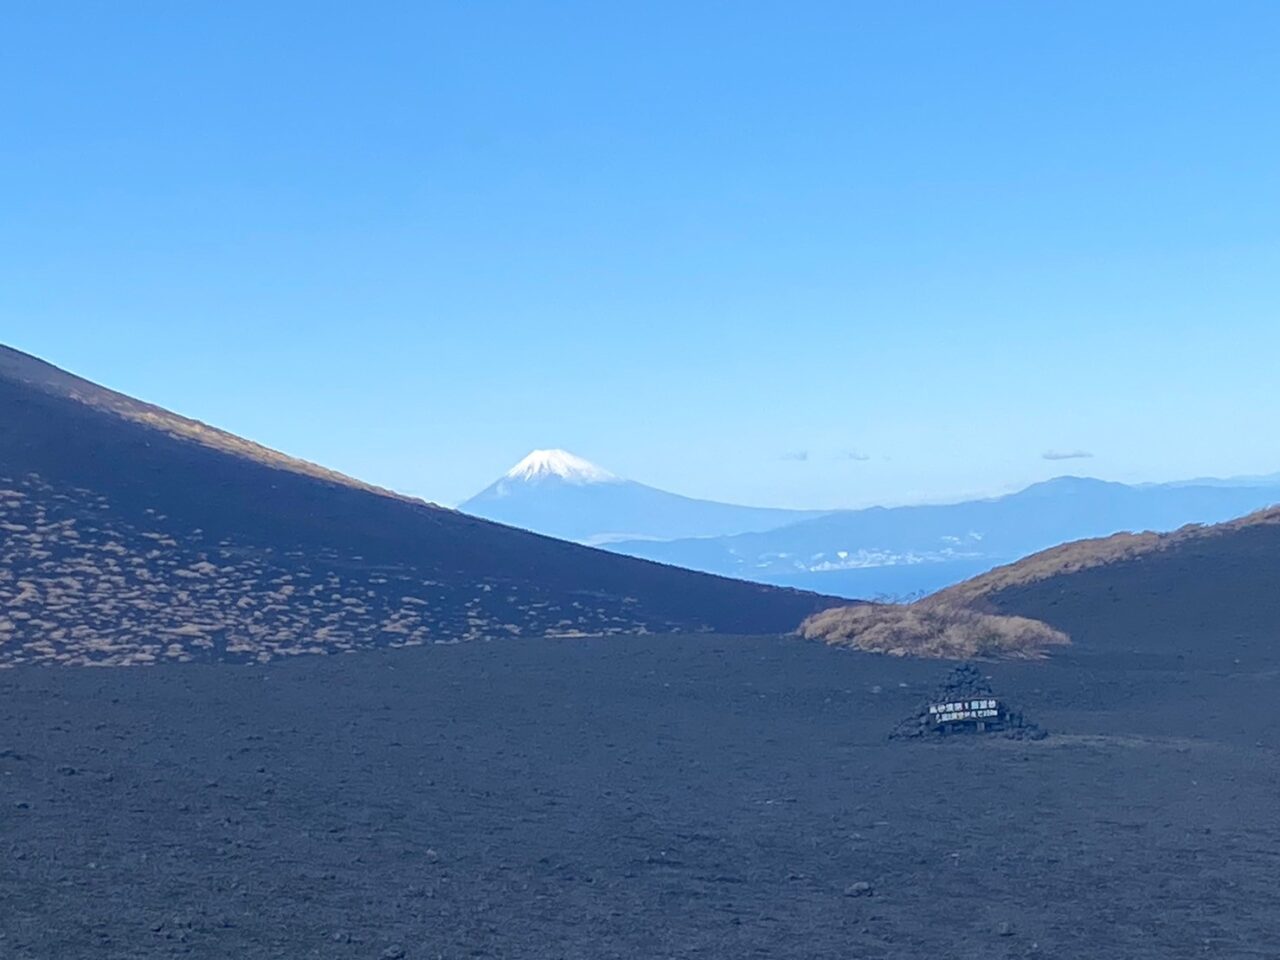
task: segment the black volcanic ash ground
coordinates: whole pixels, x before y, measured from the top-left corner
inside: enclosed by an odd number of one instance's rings
[[[1279,723],[1270,704],[1278,665],[1270,652],[1235,658],[1210,652],[1147,661],[1083,646],[1045,663],[990,664],[995,685],[1054,731],[1038,744],[977,737],[946,744],[888,742],[885,734],[935,686],[942,665],[850,653],[787,638],[658,637],[634,639],[494,642],[291,659],[262,666],[194,663],[123,669],[17,667],[0,673],[0,956],[14,960],[93,957],[308,958],[822,958],[1274,958],[1280,915]]]

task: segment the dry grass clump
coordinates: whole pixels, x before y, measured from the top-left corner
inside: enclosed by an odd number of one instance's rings
[[[800,632],[806,639],[817,639],[832,645],[897,656],[914,656],[959,659],[996,657],[1005,658],[1041,658],[1052,647],[1070,643],[1068,636],[1042,622],[1024,617],[984,613],[965,607],[921,604],[901,605],[868,603],[823,611],[810,617],[801,625]]]

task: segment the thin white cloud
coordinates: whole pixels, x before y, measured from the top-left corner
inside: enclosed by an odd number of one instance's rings
[[[1079,459],[1086,459],[1094,457],[1091,452],[1082,450],[1048,450],[1041,455],[1043,459],[1051,461],[1057,461]]]

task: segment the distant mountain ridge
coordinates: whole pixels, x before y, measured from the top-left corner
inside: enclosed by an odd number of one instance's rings
[[[482,518],[590,545],[602,545],[621,540],[660,540],[707,537],[766,530],[818,515],[822,512],[740,506],[685,497],[622,478],[565,450],[535,450],[483,491],[459,505],[459,510]]]
[[[617,542],[608,546],[617,552],[720,574],[862,598],[931,591],[1056,544],[1125,531],[1171,530],[1188,523],[1218,523],[1280,502],[1280,480],[1272,485],[1252,479],[1237,486],[1223,480],[1214,485],[1161,484],[1137,486],[1082,477],[1059,477],[1002,497],[951,504],[837,511],[768,531],[727,537],[663,542]]]
[[[534,451],[495,483],[459,508],[468,513],[555,536],[600,546],[617,553],[721,575],[853,598],[907,597],[937,590],[1056,544],[1129,530],[1170,530],[1187,523],[1217,523],[1280,501],[1280,475],[1133,485],[1064,475],[1004,496],[947,504],[827,511],[771,510],[691,499],[629,481],[563,450]]]

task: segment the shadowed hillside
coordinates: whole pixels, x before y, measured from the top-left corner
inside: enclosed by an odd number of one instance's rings
[[[768,588],[615,556],[493,524],[381,490],[99,387],[18,352],[0,349],[0,664],[33,661],[116,664],[195,659],[268,659],[277,655],[453,641],[500,635],[534,636],[683,631],[779,632],[832,601],[813,594]]]
[[[1280,508],[1272,507],[1223,524],[1189,526],[1170,533],[1129,533],[1061,545],[999,568],[908,605],[862,605],[825,611],[808,618],[800,629],[804,636],[836,644],[901,655],[950,656],[1039,656],[1082,635],[1159,653],[1165,633],[1184,631],[1188,623],[1196,623],[1216,646],[1239,641],[1272,642],[1280,636]]]

